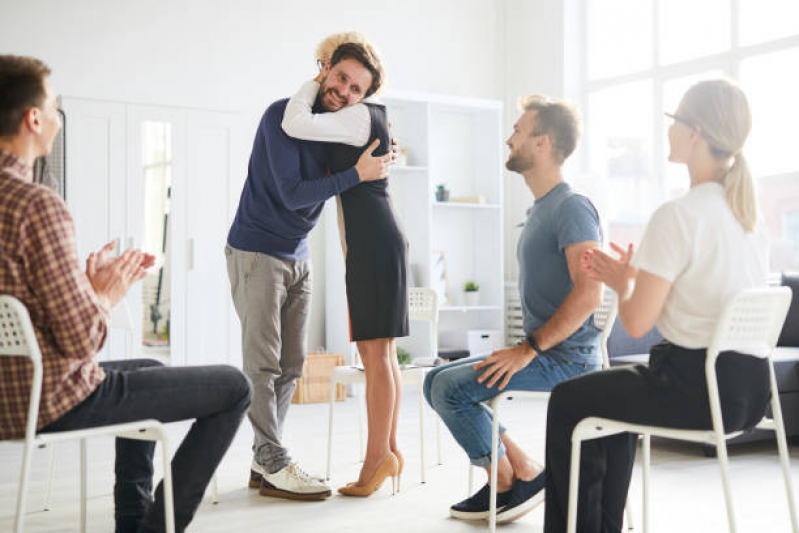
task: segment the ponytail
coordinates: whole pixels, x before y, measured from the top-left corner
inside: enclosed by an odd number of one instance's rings
[[[724,180],[724,187],[727,201],[732,212],[746,232],[753,232],[757,219],[757,201],[755,184],[745,157],[740,151],[734,155],[734,162]]]

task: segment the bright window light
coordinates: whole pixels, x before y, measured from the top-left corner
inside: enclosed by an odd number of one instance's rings
[[[590,79],[603,78],[647,69],[652,67],[652,0],[587,0],[589,18],[591,22],[588,29],[588,73]],[[607,35],[613,35],[613,39],[608,39]]]
[[[661,64],[670,64],[722,52],[730,48],[730,0],[703,0],[699,3],[695,0],[669,0],[658,2],[660,39],[659,48],[659,56]]]

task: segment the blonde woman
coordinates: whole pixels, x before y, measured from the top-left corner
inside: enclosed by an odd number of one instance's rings
[[[407,242],[395,215],[389,194],[387,179],[358,185],[338,195],[339,219],[346,264],[346,287],[352,340],[356,342],[365,369],[368,434],[366,457],[358,480],[338,490],[345,496],[370,496],[389,476],[398,479],[404,463],[396,443],[397,425],[401,396],[401,379],[396,354],[395,338],[408,335]],[[333,173],[351,167],[365,151],[377,156],[389,153],[391,143],[385,107],[370,97],[379,90],[385,78],[377,51],[358,33],[348,32],[330,36],[318,47],[317,56],[321,68],[318,77],[303,85],[287,104],[282,127],[290,137],[311,141],[323,141],[328,168]],[[349,62],[357,62],[367,67],[370,75],[361,77],[352,75],[342,68]]]
[[[594,279],[602,281],[619,294],[619,316],[628,332],[638,338],[657,325],[665,340],[652,348],[648,366],[636,365],[578,377],[554,388],[549,404],[546,452],[546,533],[566,531],[571,433],[577,422],[592,415],[642,424],[689,429],[712,429],[705,377],[705,353],[721,310],[730,297],[744,289],[765,285],[768,268],[767,242],[757,218],[755,188],[742,151],[751,126],[750,108],[743,91],[729,80],[712,80],[696,84],[685,93],[669,127],[670,162],[686,165],[690,176],[690,189],[684,196],[661,206],[651,217],[638,251],[612,244],[618,259],[599,251],[585,254],[583,265]],[[636,435],[624,434],[583,442],[577,531],[620,531],[636,447]],[[717,373],[725,430],[730,431],[751,427],[763,416],[769,396],[767,363],[762,359],[735,352],[723,352],[718,358]]]

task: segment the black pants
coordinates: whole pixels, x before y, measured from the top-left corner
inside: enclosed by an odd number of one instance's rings
[[[156,419],[162,422],[197,419],[172,458],[173,489],[176,532],[182,532],[192,519],[213,474],[229,446],[250,403],[251,392],[248,380],[240,371],[231,366],[165,367],[154,360],[129,360],[100,363],[107,375],[95,391],[81,403],[57,420],[44,428],[43,432],[73,430],[146,419]],[[153,502],[152,489],[154,442],[117,438],[115,468],[116,480],[114,489],[116,528],[117,533],[135,530],[141,521],[147,530],[164,531],[162,487],[159,483]]]
[[[566,532],[572,433],[577,423],[587,417],[594,416],[640,424],[687,429],[712,429],[712,423],[705,374],[705,349],[691,350],[665,342],[652,347],[649,366],[641,365],[616,368],[584,375],[559,384],[552,392],[548,408],[546,444],[546,492],[545,533]],[[624,433],[582,442],[577,518],[577,532],[585,533],[621,531],[625,504],[636,451],[637,434]],[[732,431],[752,427],[763,417],[769,398],[768,364],[766,360],[733,352],[724,352],[718,356],[716,365],[722,414],[725,430]]]

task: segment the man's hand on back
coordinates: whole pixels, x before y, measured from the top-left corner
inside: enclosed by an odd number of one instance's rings
[[[363,153],[356,164],[355,167],[361,182],[372,181],[388,178],[390,168],[393,163],[391,152],[382,156],[376,157],[371,155],[376,150],[380,143],[380,139],[375,139],[372,143]]]

